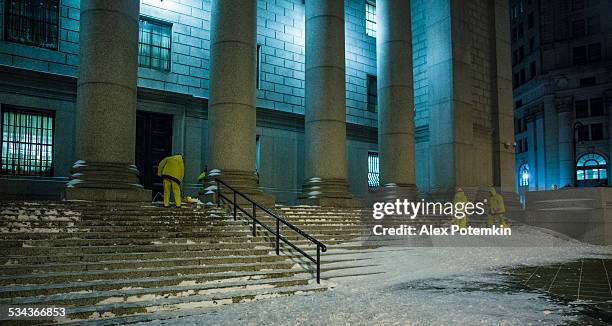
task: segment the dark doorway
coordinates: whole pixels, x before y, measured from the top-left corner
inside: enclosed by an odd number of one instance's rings
[[[137,117],[136,140],[136,164],[140,173],[139,178],[142,185],[147,189],[151,189],[153,196],[162,191],[162,182],[161,178],[157,176],[157,168],[160,161],[165,157],[171,154],[172,151],[173,117],[170,115],[137,111]]]

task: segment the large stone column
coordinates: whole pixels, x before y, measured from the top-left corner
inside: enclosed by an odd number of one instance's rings
[[[151,201],[150,192],[143,189],[138,180],[138,172],[134,164],[135,154],[135,138],[137,95],[137,66],[138,54],[139,0],[110,1],[106,0],[82,0],[80,11],[80,69],[77,87],[77,161],[71,170],[72,174],[65,193],[67,199],[135,201]]]
[[[506,1],[472,0],[423,0],[426,42],[421,46],[426,48],[426,74],[428,119],[430,164],[430,197],[435,198],[452,198],[456,187],[473,190],[477,195],[467,193],[468,198],[480,198],[487,193],[487,188],[492,184],[503,192],[515,192],[515,161],[512,144],[514,139],[511,79],[510,44],[508,6]]]
[[[575,168],[573,138],[578,136],[574,134],[572,123],[572,112],[573,98],[569,97],[555,98],[555,104],[557,112],[558,122],[558,141],[559,183],[559,187],[562,187],[566,185],[573,185],[575,180],[574,175]]]
[[[354,204],[347,183],[347,168],[345,87],[345,44],[344,21],[344,1],[308,0],[305,5],[306,52],[305,61],[305,143],[306,151],[305,174],[306,180],[303,186],[303,201],[310,204],[344,206]]]
[[[212,4],[211,31],[211,58],[210,91],[208,107],[208,163],[212,177],[218,177],[261,202],[269,203],[273,200],[269,197],[263,197],[258,187],[255,173],[256,119],[256,1],[248,0],[214,0]]]
[[[497,187],[508,196],[514,196],[516,189],[515,149],[512,145],[514,141],[514,115],[512,81],[511,42],[511,34],[510,19],[508,13],[510,9],[507,1],[491,1],[493,14],[489,22],[493,39],[492,50],[495,59],[491,59],[492,71],[492,102],[493,134],[492,140],[493,146],[493,185]],[[531,165],[531,169],[536,168]]]
[[[376,2],[377,32],[377,61],[378,113],[378,130],[380,165],[380,178],[382,187],[394,188],[401,191],[403,197],[407,196],[416,197],[415,162],[414,115],[412,49],[410,0],[380,0]]]

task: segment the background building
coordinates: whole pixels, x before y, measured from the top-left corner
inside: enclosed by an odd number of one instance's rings
[[[512,51],[516,150],[516,181],[519,191],[550,189],[554,186],[561,187],[566,185],[593,186],[610,184],[608,171],[610,160],[612,121],[612,2],[605,0],[512,0],[510,9],[512,30]]]
[[[484,187],[495,185],[514,192],[514,166],[510,60],[510,31],[507,4],[501,2],[456,0],[406,1],[407,18],[390,17],[378,23],[376,1],[345,0],[343,8],[344,81],[346,137],[346,176],[352,197],[363,197],[371,187],[380,185],[379,172],[384,183],[399,183],[418,188],[422,193],[449,192],[456,186]],[[103,140],[84,141],[85,133],[79,133],[77,94],[82,33],[79,20],[83,3],[96,5],[95,1],[61,0],[2,0],[0,4],[0,103],[3,133],[0,190],[3,196],[30,196],[59,198],[71,173],[71,167],[80,167],[76,144],[81,142],[113,144],[123,142],[119,132],[109,127]],[[211,22],[215,17],[210,0],[141,0],[139,10],[137,104],[134,152],[141,185],[156,192],[160,181],[154,174],[157,161],[174,151],[184,153],[186,165],[185,191],[193,196],[200,188],[195,179],[204,168],[212,169],[210,158],[209,94],[211,87]],[[256,23],[256,132],[252,141],[255,163],[252,169],[261,190],[275,196],[279,202],[293,202],[309,187],[306,181],[316,169],[304,165],[313,164],[311,141],[305,140],[305,104],[307,38],[305,24],[308,4],[301,0],[257,0]],[[384,144],[400,144],[401,156],[382,155],[379,169],[378,139],[393,139],[393,119],[379,120],[377,116],[395,117],[405,111],[390,112],[380,106],[380,96],[394,96],[386,90],[399,86],[395,77],[386,75],[382,87],[377,80],[381,71],[390,71],[402,62],[411,84],[402,84],[407,110],[412,110],[412,87],[414,91],[414,111],[401,118],[404,138]],[[386,48],[386,41],[377,43],[377,31],[383,25],[387,32],[411,26],[412,32],[400,33],[412,48],[412,61],[395,60],[376,48],[404,55],[410,51]],[[315,2],[312,11],[319,6],[331,11],[326,2]],[[111,24],[91,30],[119,28]],[[91,122],[88,129],[102,135]],[[394,170],[404,174],[385,178]],[[122,116],[110,116],[121,123]],[[94,40],[86,49],[97,47]],[[318,42],[314,33],[309,42]],[[382,34],[392,39],[396,33]]]

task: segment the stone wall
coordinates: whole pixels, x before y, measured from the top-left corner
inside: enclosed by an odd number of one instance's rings
[[[612,189],[603,188],[566,188],[557,190],[528,192],[527,197],[526,216],[524,222],[528,224],[553,230],[579,240],[595,244],[604,245],[612,245]]]
[[[283,111],[304,114],[304,5],[302,0],[258,0],[257,40],[260,53],[260,79],[256,106]],[[209,85],[210,43],[210,20],[211,0],[141,0],[141,16],[169,23],[172,27],[172,60],[170,73],[147,68],[139,67],[139,87],[191,95],[195,97],[207,98]],[[367,112],[366,79],[367,74],[376,76],[376,48],[375,39],[365,34],[365,3],[360,0],[345,0],[347,112],[347,122],[376,127],[376,113]],[[76,77],[78,66],[79,14],[79,0],[62,0],[60,14],[60,38],[58,51],[49,50],[16,43],[0,41],[0,64],[32,70]],[[0,35],[4,35],[3,25],[0,25]],[[0,8],[0,17],[4,8],[3,4]]]

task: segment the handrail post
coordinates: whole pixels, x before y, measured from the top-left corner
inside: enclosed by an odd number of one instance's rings
[[[233,191],[233,216],[234,220],[237,220],[237,208],[236,195],[236,191]]]
[[[320,245],[317,244],[317,273],[316,277],[317,281],[317,284],[320,284]]]
[[[253,211],[252,212],[253,216],[252,221],[253,219],[252,227],[252,231],[253,237],[256,237],[256,206],[254,202],[252,206]]]
[[[221,201],[221,196],[220,192],[221,192],[219,180],[215,178],[215,182],[217,187],[216,201],[217,207],[220,207]]]
[[[279,255],[280,253],[280,224],[279,219],[276,219],[276,254]]]

